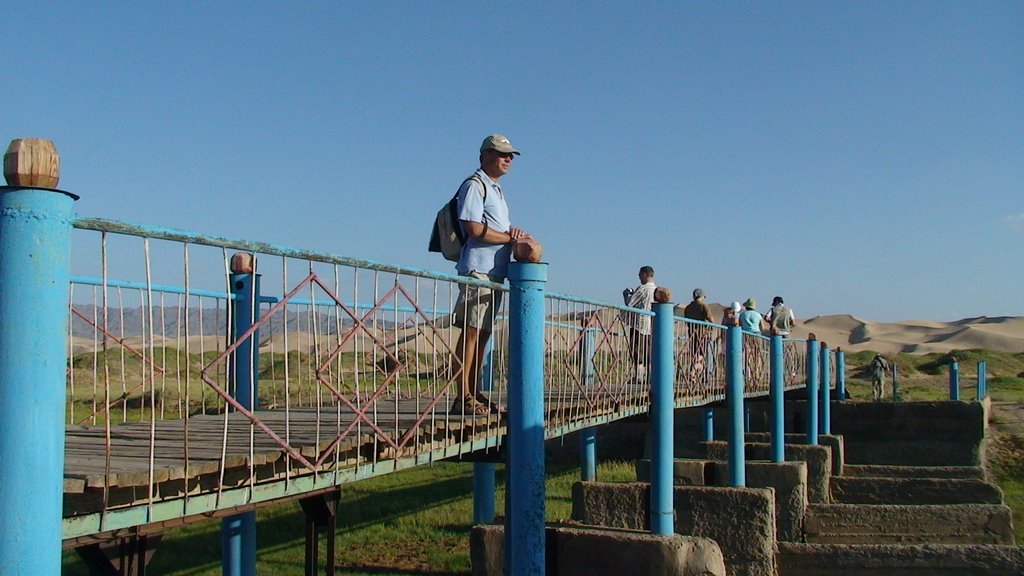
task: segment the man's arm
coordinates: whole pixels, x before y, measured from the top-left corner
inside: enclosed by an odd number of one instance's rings
[[[524,238],[530,238],[529,234],[522,230],[514,227],[510,228],[508,233],[498,231],[491,229],[486,223],[464,220],[460,220],[468,236],[472,237],[483,243],[500,245],[501,244],[508,244]]]

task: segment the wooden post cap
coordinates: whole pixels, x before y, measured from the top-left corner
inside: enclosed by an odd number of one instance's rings
[[[672,292],[670,288],[664,287],[656,287],[654,294],[654,298],[655,302],[660,303],[666,303],[671,302],[672,298]]]
[[[233,255],[230,262],[230,269],[232,273],[239,274],[250,274],[254,272],[254,258],[253,254],[246,252],[238,252]]]
[[[517,241],[513,246],[513,254],[517,262],[540,263],[543,256],[543,247],[538,241],[532,238],[526,238]]]
[[[13,186],[48,188],[54,188],[58,185],[60,169],[59,155],[53,142],[49,140],[37,138],[13,139],[4,156],[4,175],[8,185]]]

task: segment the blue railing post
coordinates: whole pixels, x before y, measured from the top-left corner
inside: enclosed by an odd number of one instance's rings
[[[582,481],[596,481],[597,456],[596,451],[597,431],[596,427],[590,427],[582,430],[580,434],[580,464]],[[582,369],[581,379],[586,389],[591,389],[595,380],[595,370],[594,359],[596,352],[596,331],[591,328],[584,328],[581,353],[582,363]]]
[[[0,569],[3,573],[53,575],[61,573],[65,417],[70,259],[70,234],[75,196],[58,190],[7,186],[0,188],[0,464]]]
[[[509,449],[507,470],[510,477],[507,495],[509,502],[505,528],[505,561],[507,576],[543,576],[545,572],[545,473],[544,450],[544,332],[545,303],[544,292],[547,276],[547,264],[515,262],[509,265],[510,296],[509,301],[509,388],[508,425]]]
[[[714,410],[709,406],[704,408],[702,416],[703,420],[703,440],[709,442],[714,440]]]
[[[987,396],[987,363],[984,361],[978,361],[977,367],[976,400],[981,401]]]
[[[727,372],[726,397],[729,416],[728,437],[728,468],[730,485],[738,487],[745,487],[745,453],[744,420],[743,334],[741,328],[737,326],[730,326],[727,330],[726,365]]]
[[[256,576],[256,518],[254,510],[234,515],[223,519],[221,528],[222,538],[222,575],[227,576]],[[241,254],[232,259],[232,273],[229,278],[233,299],[231,303],[233,323],[231,330],[231,343],[234,344],[259,321],[260,285],[259,275],[253,273],[251,255]],[[236,348],[230,358],[229,387],[237,401],[246,409],[258,408],[259,366],[259,331],[256,330]]]
[[[820,398],[819,433],[826,435],[831,434],[830,430],[831,426],[831,379],[830,352],[826,343],[821,343],[820,348],[820,387],[821,389]]]
[[[819,344],[812,334],[807,341],[806,368],[807,381],[806,386],[806,415],[807,445],[818,445],[818,425],[819,367]]]
[[[837,394],[837,401],[841,402],[846,400],[846,385],[845,362],[845,353],[841,349],[837,348],[836,353],[836,362],[837,366],[836,370],[837,378],[836,386]]]
[[[949,369],[949,399],[952,401],[960,401],[960,386],[959,363],[957,359],[953,356]]]
[[[489,524],[493,523],[495,516],[496,486],[495,479],[496,465],[492,462],[473,462],[473,525]],[[492,390],[493,378],[493,358],[494,338],[488,338],[485,347],[480,374],[479,391],[488,392]]]
[[[784,420],[784,378],[785,374],[783,337],[779,335],[772,335],[770,342],[770,390],[771,416],[771,453],[773,462],[781,462],[785,460],[784,451],[785,435]]]
[[[894,401],[899,401],[899,387],[898,372],[898,368],[895,362],[893,362],[891,367],[892,371],[892,388],[893,386],[892,399]]]
[[[663,535],[674,534],[673,484],[674,446],[673,437],[675,400],[674,395],[674,304],[660,302],[653,305],[655,315],[652,336],[652,379],[651,388],[652,396],[651,417],[654,430],[651,469],[650,523],[652,533]]]

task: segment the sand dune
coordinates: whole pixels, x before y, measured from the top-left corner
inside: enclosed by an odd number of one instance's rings
[[[956,349],[984,348],[1009,352],[1024,352],[1024,317],[970,318],[947,323],[922,320],[913,320],[890,323],[863,321],[847,315],[814,317],[798,325],[794,331],[795,336],[804,337],[813,332],[818,338],[833,347],[839,346],[848,351],[871,350],[887,353],[903,352],[914,353],[944,353]]]

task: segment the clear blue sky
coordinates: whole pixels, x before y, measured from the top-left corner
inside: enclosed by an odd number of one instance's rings
[[[673,288],[681,301],[699,286],[716,302],[783,295],[801,317],[847,312],[870,320],[949,319],[980,315],[1024,315],[1024,2],[892,2],[711,2],[525,2],[177,2],[3,3],[3,88],[0,138],[43,137],[55,140],[62,156],[61,188],[80,194],[79,214],[234,236],[432,269],[451,270],[451,265],[425,250],[433,213],[476,166],[477,146],[491,132],[504,133],[523,153],[503,181],[514,221],[544,242],[553,290],[615,301],[643,263],[655,266],[659,283]]]

